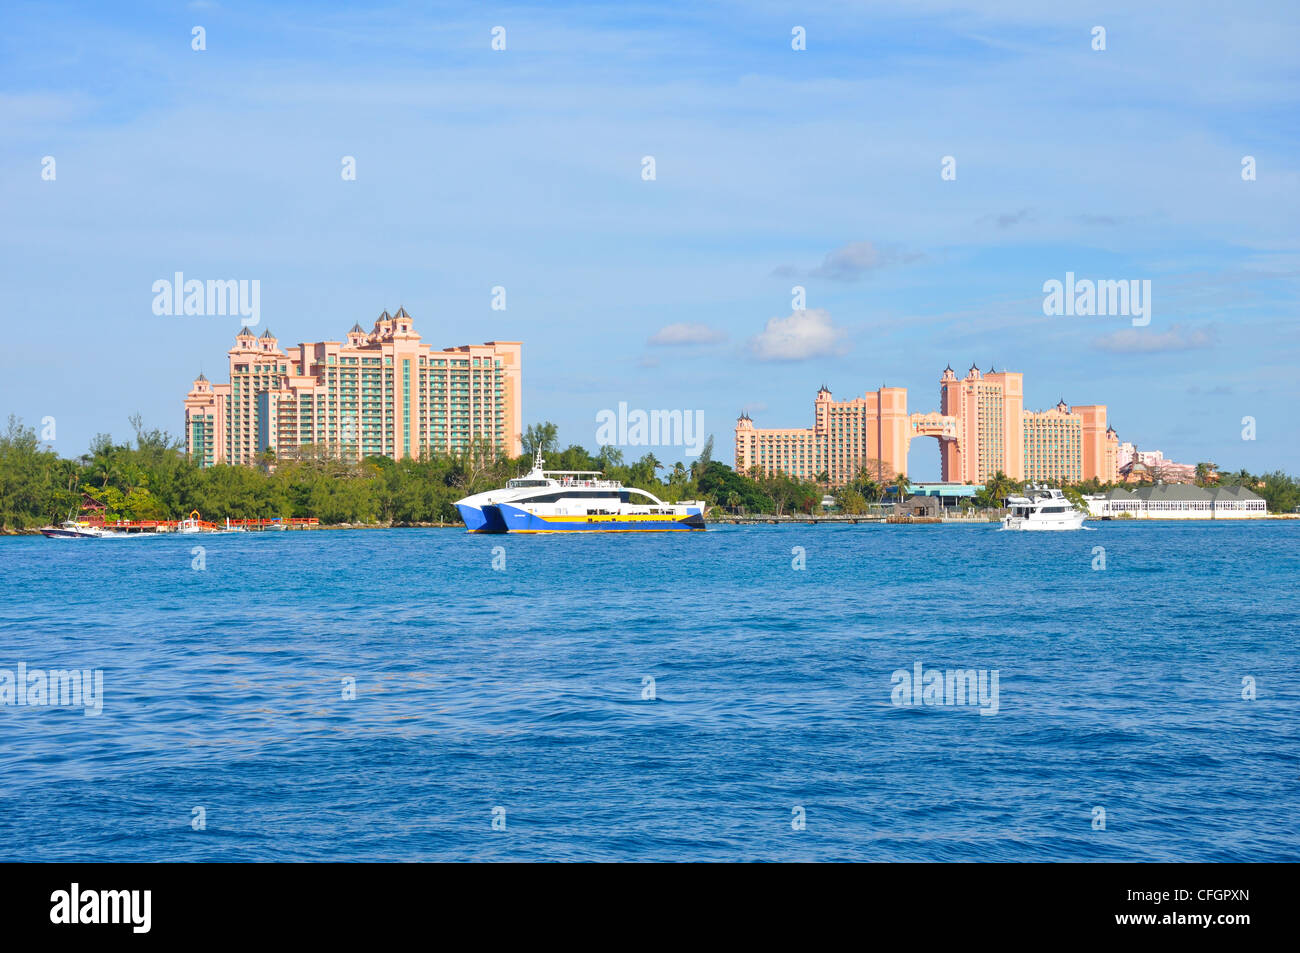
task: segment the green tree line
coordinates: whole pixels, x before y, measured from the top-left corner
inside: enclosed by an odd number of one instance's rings
[[[615,446],[602,446],[595,455],[577,444],[560,450],[553,423],[532,424],[522,436],[524,454],[513,459],[482,443],[461,453],[395,461],[382,456],[346,463],[304,446],[290,458],[267,456],[256,465],[199,467],[185,455],[180,442],[162,430],[146,428],[138,415],[130,419],[135,438],[121,444],[105,433],[95,436],[87,453],[68,459],[41,445],[34,431],[12,415],[0,439],[0,529],[17,531],[57,522],[80,509],[85,494],[103,504],[108,519],[180,519],[197,509],[205,519],[316,517],[324,524],[458,522],[453,502],[467,495],[497,487],[528,470],[539,448],[550,470],[596,470],[629,486],[647,489],[669,502],[696,498],[734,514],[780,515],[817,512],[829,487],[826,473],[807,481],[781,474],[740,473],[712,458],[712,437],[696,461],[665,464],[650,452],[629,463]],[[861,513],[907,485],[907,476],[888,472],[876,461],[865,461],[855,478],[833,492],[840,510]],[[1243,471],[1216,476],[1219,482],[1246,485],[1265,498],[1272,512],[1293,511],[1300,502],[1300,484],[1280,471],[1259,476]],[[999,473],[976,494],[974,507],[998,506],[1008,493],[1023,487]],[[1094,482],[1066,487],[1070,493],[1097,492],[1107,487]],[[1207,464],[1206,479],[1218,471]]]
[[[524,454],[511,459],[484,442],[459,453],[396,461],[382,456],[347,463],[305,446],[289,457],[264,456],[255,466],[199,466],[185,455],[180,441],[160,430],[146,428],[138,415],[131,419],[135,439],[120,443],[107,434],[96,435],[87,454],[67,459],[40,444],[35,431],[11,415],[0,440],[0,529],[14,532],[60,521],[80,511],[86,495],[104,505],[106,519],[176,520],[196,510],[206,519],[315,517],[325,524],[390,522],[397,523],[458,522],[455,500],[499,486],[529,470],[536,449],[543,448],[547,469],[600,471],[626,485],[648,489],[667,501],[702,498],[714,503],[724,500],[753,512],[775,512],[812,505],[816,489],[782,477],[759,483],[737,475],[713,458],[711,437],[697,461],[667,465],[649,453],[628,463],[616,447],[604,446],[594,455],[577,444],[558,450],[554,424],[531,425],[523,436]]]

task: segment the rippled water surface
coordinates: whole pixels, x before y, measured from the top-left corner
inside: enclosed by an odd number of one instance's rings
[[[702,533],[483,538],[449,530],[329,531],[91,541],[0,538],[0,667],[103,669],[103,714],[68,708],[0,706],[0,859],[94,860],[725,859],[840,860],[1296,860],[1300,855],[1299,523],[1250,525],[1095,524],[1093,532],[1013,534],[987,526],[725,526]],[[975,706],[894,706],[892,672],[927,667],[998,671],[999,713],[982,717]],[[1105,808],[1105,830],[1092,829],[1095,807]],[[493,808],[504,808],[505,830],[493,830]],[[1245,677],[1253,678],[1258,698],[1242,699]],[[194,808],[202,807],[207,828],[193,830]],[[344,700],[344,680],[355,679],[356,699]],[[207,569],[192,568],[200,544]],[[802,546],[806,569],[791,568]]]

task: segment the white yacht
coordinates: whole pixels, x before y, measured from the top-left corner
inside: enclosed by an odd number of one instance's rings
[[[704,529],[705,503],[701,501],[665,502],[646,490],[625,487],[618,481],[603,479],[600,471],[546,471],[539,451],[529,474],[509,481],[506,487],[469,496],[455,504],[469,531],[484,533],[535,533],[592,531],[615,532],[690,530]]]
[[[1060,489],[1037,486],[1030,486],[1023,495],[1012,495],[1007,498],[1009,514],[1001,519],[1002,529],[1026,531],[1049,530],[1080,530],[1086,514],[1072,504]]]

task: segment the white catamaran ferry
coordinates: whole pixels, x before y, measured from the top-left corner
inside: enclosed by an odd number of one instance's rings
[[[473,533],[537,533],[590,531],[613,532],[703,530],[706,504],[701,501],[665,502],[646,490],[623,487],[619,481],[603,479],[600,471],[545,471],[540,451],[529,474],[509,481],[506,487],[468,496],[455,504],[466,526]]]
[[[1010,511],[1001,521],[1003,529],[1027,531],[1046,530],[1080,530],[1086,514],[1072,505],[1060,489],[1035,486],[1029,486],[1024,496],[1011,495],[1006,500]]]

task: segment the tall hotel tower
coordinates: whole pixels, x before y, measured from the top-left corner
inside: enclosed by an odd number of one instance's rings
[[[825,472],[832,486],[844,484],[869,462],[880,467],[879,477],[887,480],[905,471],[911,439],[931,436],[939,441],[943,481],[981,484],[999,471],[1016,480],[1115,481],[1118,477],[1118,436],[1108,424],[1105,405],[1067,406],[1063,400],[1052,409],[1040,412],[1024,410],[1023,374],[1004,371],[983,373],[974,365],[962,379],[948,366],[940,377],[940,411],[908,415],[906,388],[884,388],[847,402],[836,402],[827,388],[819,390],[814,405],[815,426],[804,429],[756,429],[748,414],[742,414],[736,425],[736,469],[742,471],[780,472],[810,480]]]
[[[392,316],[385,310],[368,333],[357,323],[342,341],[303,343],[281,350],[269,329],[257,337],[245,327],[228,353],[230,384],[212,384],[201,373],[185,400],[187,454],[204,466],[220,463],[249,464],[268,451],[282,456],[312,444],[331,456],[355,460],[377,454],[397,459],[464,450],[482,438],[513,457],[521,452],[521,342],[495,342],[436,350],[421,342],[404,307]]]

